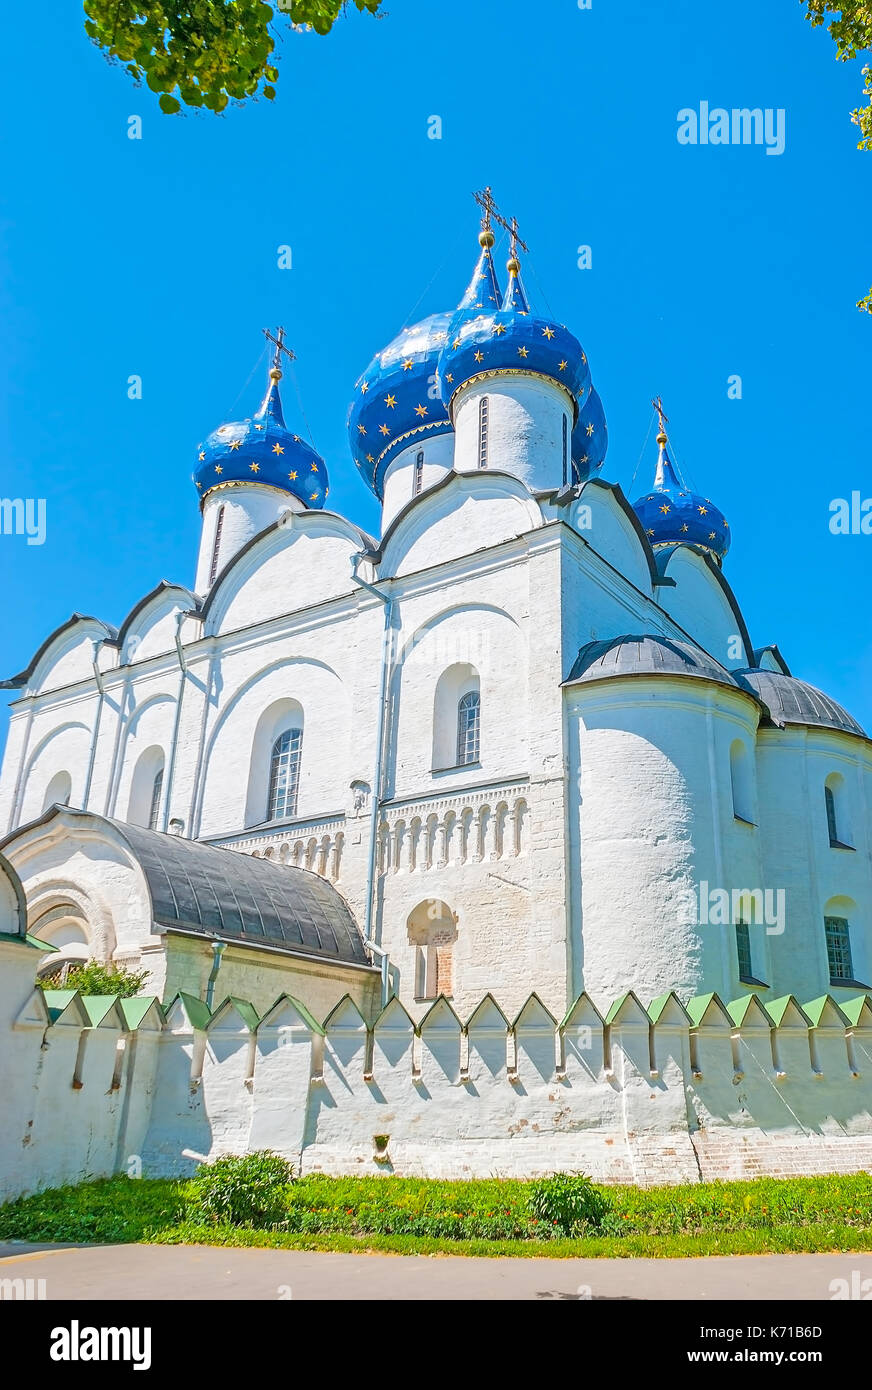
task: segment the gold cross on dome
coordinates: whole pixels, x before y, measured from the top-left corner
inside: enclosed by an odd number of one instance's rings
[[[662,397],[658,395],[651,403],[658,415],[659,421],[659,431],[662,435],[666,433],[664,426],[669,421],[664,411],[662,403]]]
[[[482,190],[473,192],[474,201],[484,210],[481,220],[482,230],[490,230],[492,216],[498,213],[497,206],[492,196],[491,186],[487,186]]]

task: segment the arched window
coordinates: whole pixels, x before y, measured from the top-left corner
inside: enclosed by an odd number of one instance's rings
[[[483,396],[480,400],[479,405],[479,468],[484,469],[488,467],[488,428],[489,400],[487,396]]]
[[[223,526],[225,507],[221,505],[218,511],[211,563],[210,568],[209,585],[211,586],[217,575],[220,549],[220,545]]]
[[[751,766],[751,762],[747,747],[741,739],[733,740],[730,749],[730,770],[733,812],[735,818],[750,824],[754,823]]]
[[[434,700],[433,747],[433,770],[437,772],[480,761],[481,748],[481,723],[480,678],[477,669],[469,663],[457,663],[443,670],[436,684]]]
[[[562,454],[563,460],[562,479],[564,486],[568,483],[568,417],[564,412],[562,424]]]
[[[424,450],[419,450],[416,456],[414,475],[414,491],[413,495],[418,496],[422,492],[423,479],[424,457]]]
[[[420,1000],[432,1000],[441,995],[451,996],[454,987],[453,972],[453,947],[457,939],[456,917],[450,908],[440,900],[425,900],[414,909],[407,921],[408,941],[414,947],[415,961],[415,999]]]
[[[825,808],[829,841],[831,847],[844,848],[851,848],[850,839],[850,829],[847,822],[847,814],[845,802],[844,780],[840,773],[833,773],[827,778],[824,789]]]
[[[72,785],[70,774],[65,771],[59,771],[53,775],[47,786],[43,802],[43,811],[47,810],[54,804],[69,805]]]
[[[165,760],[162,748],[156,745],[146,749],[137,759],[131,781],[127,815],[128,822],[155,830],[158,826]]]
[[[284,731],[275,741],[271,755],[267,815],[268,821],[296,816],[297,811],[302,735],[302,729],[295,728]]]
[[[164,770],[162,765],[154,777],[148,823],[148,828],[153,829],[158,828]]]
[[[854,976],[849,923],[847,919],[839,916],[825,916],[824,921],[828,967],[831,985],[841,982],[853,981]]]
[[[479,762],[480,755],[480,720],[481,700],[479,691],[470,691],[463,695],[458,704],[457,727],[457,765],[461,766]]]
[[[735,924],[739,978],[741,982],[752,982],[754,978],[749,924],[740,918]]]

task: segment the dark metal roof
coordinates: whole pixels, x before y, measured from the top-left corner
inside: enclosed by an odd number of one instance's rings
[[[584,682],[631,675],[674,675],[696,677],[735,687],[737,683],[729,671],[692,643],[659,635],[643,634],[621,636],[589,643],[581,649],[565,683]]]
[[[734,673],[738,683],[750,691],[766,705],[772,722],[777,725],[796,724],[826,727],[866,737],[865,732],[856,720],[840,705],[818,689],[794,677],[778,672],[760,669],[745,669]]]
[[[262,946],[266,945],[368,966],[362,935],[345,901],[331,883],[313,873],[294,866],[278,865],[237,852],[119,822],[111,822],[129,844],[145,874],[152,899],[154,920],[160,925],[223,940]]]

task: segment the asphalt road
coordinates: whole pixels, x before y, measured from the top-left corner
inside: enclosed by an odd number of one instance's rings
[[[836,1254],[711,1257],[697,1259],[553,1260],[543,1259],[388,1256],[189,1246],[44,1246],[0,1243],[0,1299],[16,1296],[2,1281],[13,1279],[34,1280],[31,1296],[54,1300],[460,1300],[779,1300],[832,1300],[837,1279],[855,1287],[872,1276],[872,1254]]]

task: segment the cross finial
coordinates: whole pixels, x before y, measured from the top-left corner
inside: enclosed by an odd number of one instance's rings
[[[487,186],[482,190],[474,192],[473,196],[476,202],[483,210],[483,215],[481,219],[481,226],[483,231],[489,231],[491,226],[491,219],[493,214],[498,212],[497,206],[493,198],[491,187]]]
[[[665,429],[665,424],[668,423],[668,418],[664,411],[662,403],[662,397],[658,395],[651,403],[658,415],[659,423],[659,429],[657,441],[660,446],[665,445],[668,441]]]
[[[262,330],[266,339],[275,345],[272,367],[270,373],[271,379],[278,381],[281,377],[281,353],[285,354],[289,360],[296,360],[296,354],[284,343],[285,329],[278,325],[275,336],[269,329]]]

